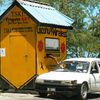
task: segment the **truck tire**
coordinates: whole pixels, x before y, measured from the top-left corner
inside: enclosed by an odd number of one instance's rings
[[[87,98],[88,91],[88,87],[86,83],[83,83],[80,88],[79,95],[78,96],[79,100],[86,100]]]

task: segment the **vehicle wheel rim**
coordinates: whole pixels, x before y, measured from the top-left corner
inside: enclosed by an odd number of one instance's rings
[[[87,96],[87,87],[84,83],[81,87],[81,96],[85,99]]]

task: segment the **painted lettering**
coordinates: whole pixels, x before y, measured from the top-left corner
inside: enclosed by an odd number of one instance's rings
[[[25,12],[19,11],[15,11],[11,12],[11,15],[10,16],[6,18],[6,23],[7,21],[8,25],[13,24],[28,24],[29,23],[29,19],[31,19],[23,13]]]
[[[54,36],[59,36],[66,37],[66,32],[60,31],[55,28],[42,27],[39,27],[37,31],[38,34],[46,34]]]
[[[13,11],[15,12],[11,12],[12,17],[20,17],[24,16],[24,13],[20,11]]]
[[[33,32],[33,28],[31,27],[14,27],[12,28],[4,28],[4,33],[9,33],[14,31],[15,32]]]

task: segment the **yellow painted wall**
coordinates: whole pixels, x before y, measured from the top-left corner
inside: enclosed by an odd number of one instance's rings
[[[39,27],[38,26],[37,35],[37,73],[40,74],[50,71],[53,69],[54,69],[54,68],[56,64],[55,60],[54,60],[50,58],[44,57],[46,56],[46,52],[45,47],[46,49],[45,44],[45,38],[50,38],[53,39],[51,38],[58,39],[60,44],[59,43],[60,50],[57,54],[59,55],[57,56],[56,55],[56,53],[54,53],[55,58],[56,56],[58,61],[60,61],[66,58],[66,36],[67,30],[58,28],[43,27],[41,27],[43,26]],[[40,41],[42,41],[43,45],[43,50],[39,51],[39,46],[38,46]],[[65,46],[65,50],[63,53],[61,50],[61,46],[64,42]],[[50,33],[48,35],[48,31],[45,30],[49,30]],[[53,54],[53,52],[51,52],[49,53]],[[60,34],[63,33],[62,35]],[[52,28],[52,32],[51,30]]]
[[[1,71],[1,75],[4,77],[11,83],[16,87],[18,88],[20,87],[33,77],[36,73],[36,60],[35,53],[36,55],[35,44],[36,44],[35,37],[36,36],[35,33],[36,25],[30,17],[24,13],[21,9],[16,6],[15,6],[3,19],[1,25],[1,38],[0,42],[1,46],[0,48],[3,49],[4,49],[5,55],[1,57],[1,62],[0,66]]]

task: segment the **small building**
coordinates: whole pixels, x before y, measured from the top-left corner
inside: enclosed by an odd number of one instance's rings
[[[28,85],[29,84],[33,83],[33,81],[37,75],[47,72],[53,69],[56,64],[56,60],[60,61],[66,58],[66,47],[67,45],[66,34],[69,29],[72,29],[72,26],[73,20],[59,12],[54,8],[50,6],[33,2],[26,1],[22,0],[16,0],[10,4],[3,12],[1,9],[0,16],[0,79],[1,79],[0,83],[1,87],[7,87],[3,84],[7,84],[14,88],[19,89],[24,87]]]

